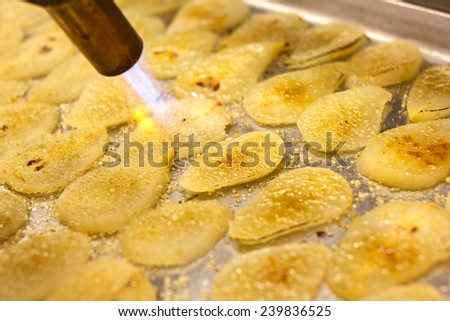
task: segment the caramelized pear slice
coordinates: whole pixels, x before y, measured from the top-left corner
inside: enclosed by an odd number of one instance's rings
[[[222,268],[214,280],[212,296],[214,300],[227,301],[235,300],[240,301],[256,300],[261,301],[296,301],[303,300],[308,301],[313,300],[321,283],[330,254],[325,246],[318,244],[289,244],[284,246],[271,247],[245,254],[235,259]]]
[[[423,189],[434,186],[450,175],[450,119],[444,119],[405,125],[395,128],[374,136],[368,143],[366,147],[357,160],[357,166],[362,175],[388,186],[409,190]]]
[[[242,184],[253,181],[268,175],[275,170],[280,163],[284,156],[284,143],[281,137],[268,131],[262,131],[245,134],[236,139],[228,139],[219,143],[213,142],[206,147],[204,153],[196,157],[189,167],[183,174],[180,180],[180,186],[192,192],[211,192],[224,187]]]
[[[243,105],[247,114],[253,119],[259,123],[267,125],[295,124],[301,114],[309,105],[322,96],[333,93],[340,85],[344,79],[345,68],[345,64],[335,63],[316,67],[305,70],[281,74],[266,80],[252,87],[244,97]]]
[[[322,152],[330,152],[326,149],[330,146],[342,145],[340,151],[345,152],[349,152],[358,150],[365,146],[368,140],[380,131],[383,111],[387,103],[391,100],[392,96],[388,91],[380,87],[374,86],[364,86],[328,95],[320,98],[307,107],[305,111],[301,114],[298,120],[297,125],[301,132],[304,141],[310,143],[311,147]]]
[[[342,58],[351,54],[358,50],[364,42],[365,38],[364,30],[359,26],[352,23],[339,21],[311,28],[303,33],[295,50],[287,61],[288,67],[292,69],[305,68],[322,63],[328,62]]]
[[[330,170],[321,168],[302,168],[284,173],[265,186],[262,191],[251,200],[247,207],[236,213],[234,219],[230,224],[230,237],[244,244],[254,244],[266,242],[277,237],[323,224],[335,220],[348,211],[352,204],[352,191],[346,180],[340,175]]]
[[[371,85],[386,86],[398,84],[414,79],[418,75],[423,62],[423,56],[419,49],[414,44],[404,41],[394,41],[394,42],[374,44],[363,49],[352,57],[350,61],[351,73],[348,78],[346,85],[348,88],[366,85]]]
[[[135,263],[147,266],[175,266],[189,264],[200,258],[213,248],[217,241],[221,239],[226,232],[232,213],[228,207],[215,200],[206,201],[192,201],[181,204],[168,202],[157,208],[146,211],[132,221],[118,236],[124,256]]]
[[[417,78],[414,83],[407,99],[407,107],[409,118],[411,121],[415,122],[438,119],[450,116],[450,66],[441,66],[439,67],[433,67],[428,69]]]
[[[447,211],[433,203],[419,202],[393,201],[372,210],[363,216],[359,217],[351,224],[342,240],[334,252],[327,273],[328,283],[334,292],[345,299],[355,299],[374,294],[388,287],[409,282],[426,273],[433,266],[450,258],[450,217]]]

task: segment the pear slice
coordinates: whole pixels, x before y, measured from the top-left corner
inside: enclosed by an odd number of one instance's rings
[[[243,255],[235,259],[222,268],[214,280],[212,296],[214,300],[227,301],[235,300],[240,301],[308,301],[313,300],[321,283],[330,254],[325,246],[318,244],[288,244],[282,246],[270,247]]]
[[[398,84],[414,79],[419,73],[424,60],[423,56],[419,49],[413,44],[406,41],[399,40],[387,43],[380,43],[369,46],[354,55],[350,61],[351,73],[347,80],[346,86],[350,88],[365,85],[369,85],[386,86]]]
[[[156,299],[156,289],[153,285],[149,283],[145,276],[140,270],[124,260],[114,259],[100,259],[83,264],[65,277],[61,281],[46,298],[46,300],[55,301],[152,301]]]
[[[135,263],[147,266],[176,266],[189,264],[200,258],[213,248],[217,241],[223,237],[227,230],[232,213],[228,207],[215,200],[206,201],[192,201],[181,204],[168,202],[157,208],[146,211],[132,221],[118,236],[124,256]]]
[[[45,136],[41,141],[32,143],[11,151],[5,156],[0,159],[0,182],[9,186],[19,192],[26,194],[50,194],[60,192],[68,185],[78,177],[82,175],[101,157],[104,145],[107,139],[106,131],[102,130],[93,131],[85,130],[77,130],[63,133]]]
[[[230,224],[229,234],[231,238],[236,240],[243,244],[254,244],[263,243],[286,234],[311,228],[337,219],[349,210],[352,204],[353,195],[350,186],[342,176],[330,170],[321,168],[302,168],[284,173],[265,186],[262,191],[251,200],[247,207],[236,213],[234,219]]]
[[[7,239],[26,223],[28,214],[28,205],[25,199],[14,194],[8,191],[0,190],[0,242]]]
[[[309,105],[322,96],[333,93],[340,85],[344,79],[345,69],[345,64],[337,63],[333,63],[305,70],[281,74],[268,79],[252,87],[244,97],[243,105],[247,114],[253,119],[259,123],[269,125],[295,124],[301,114]]]
[[[383,111],[387,103],[391,100],[392,96],[390,92],[380,87],[374,86],[364,86],[328,95],[320,98],[307,107],[305,111],[301,114],[298,120],[297,125],[301,132],[304,141],[309,143],[311,147],[322,152],[330,152],[328,148],[339,144],[343,144],[340,151],[345,152],[350,152],[358,150],[365,146],[370,138],[379,133],[381,126]]]
[[[298,41],[301,36],[302,31],[307,28],[308,23],[299,16],[295,14],[273,12],[271,13],[256,14],[252,16],[229,36],[224,38],[220,44],[220,50],[254,43],[269,42],[281,42],[286,43],[287,48],[292,48]]]
[[[287,61],[288,68],[292,69],[305,68],[322,63],[333,61],[347,56],[358,50],[364,42],[365,38],[364,30],[359,26],[352,23],[342,21],[339,21],[311,28],[303,33],[295,50]]]
[[[17,146],[32,141],[40,139],[49,134],[57,127],[59,120],[59,111],[56,106],[42,103],[31,103],[22,101],[11,105],[3,106],[0,110],[0,147],[6,155],[8,149],[13,149]]]
[[[206,57],[212,52],[217,40],[217,35],[208,31],[194,30],[191,31],[181,32],[173,34],[163,35],[151,40],[146,48],[146,59],[150,69],[156,78],[163,79],[175,78],[182,70],[187,68],[193,64]]]
[[[235,139],[228,139],[219,143],[213,142],[206,147],[202,155],[197,156],[188,168],[183,174],[180,180],[180,186],[192,192],[211,192],[224,187],[242,184],[253,181],[268,175],[275,170],[280,163],[284,156],[284,143],[281,137],[268,131],[259,131],[245,134]]]
[[[334,252],[327,273],[328,284],[334,292],[345,299],[355,299],[374,294],[388,287],[409,282],[426,273],[433,266],[450,258],[450,217],[447,211],[433,203],[419,202],[393,201],[372,210],[363,216],[356,219],[348,229],[344,237]]]
[[[205,97],[215,99],[225,103],[234,101],[240,99],[252,86],[256,84],[260,76],[266,69],[278,56],[283,49],[282,43],[262,43],[233,48],[219,52],[210,56],[203,61],[180,73],[176,79],[174,85],[174,92],[177,97]]]
[[[368,142],[366,147],[357,160],[357,166],[362,175],[388,186],[409,190],[423,189],[434,186],[450,175],[450,119],[444,119],[405,125],[384,132],[375,136]]]
[[[415,122],[438,119],[450,116],[450,66],[442,66],[438,67],[433,67],[426,70],[415,80],[407,99],[407,108],[409,117],[411,121]]]
[[[246,19],[250,12],[248,5],[240,0],[193,0],[186,3],[177,13],[171,24],[169,26],[168,33],[173,33],[190,30],[205,30],[222,33],[236,26],[245,19]]]
[[[429,284],[413,283],[413,284],[393,286],[370,295],[361,298],[360,301],[443,301],[444,299],[443,295],[433,286]]]
[[[88,260],[91,245],[88,237],[79,233],[67,231],[37,235],[33,235],[17,244],[3,249],[0,253],[0,300],[12,300],[16,301],[29,300],[40,300],[46,297],[65,275]]]

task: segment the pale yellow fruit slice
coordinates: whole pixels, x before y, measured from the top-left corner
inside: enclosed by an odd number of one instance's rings
[[[148,42],[152,40],[156,36],[164,33],[166,27],[163,20],[159,18],[146,15],[137,7],[129,7],[122,11],[144,42],[144,46],[147,46]]]
[[[58,283],[63,276],[71,270],[84,263],[89,258],[90,246],[89,237],[75,232],[65,231],[32,236],[18,244],[4,249],[0,251],[0,299],[17,301],[22,300],[39,300],[44,298]]]
[[[416,284],[402,285],[390,287],[386,289],[380,291],[368,296],[363,297],[359,300],[366,301],[443,301],[444,299],[443,295],[433,286],[429,284],[422,284],[418,283]]]
[[[25,143],[39,139],[52,132],[57,126],[59,119],[59,111],[57,106],[40,103],[32,103],[24,101],[5,106],[0,109],[0,149],[5,151],[6,154],[8,148],[15,148],[16,145]]]
[[[409,119],[414,122],[439,119],[450,116],[450,66],[442,66],[438,67],[433,67],[428,69],[417,78],[414,83],[407,99],[407,107]]]
[[[99,259],[82,265],[62,279],[56,287],[46,298],[46,300],[57,301],[151,301],[156,299],[156,288],[148,282],[145,276],[140,270],[124,260],[114,259]]]
[[[180,73],[174,84],[174,92],[177,97],[185,97],[189,96],[210,98],[218,100],[222,102],[230,102],[240,99],[252,86],[256,84],[259,78],[266,68],[276,59],[283,48],[282,43],[262,43],[233,48],[219,52],[210,56],[203,61]]]
[[[64,224],[78,231],[90,233],[113,233],[121,229],[132,219],[140,213],[150,207],[154,207],[163,192],[169,180],[170,166],[152,167],[148,166],[140,167],[136,166],[126,167],[122,164],[114,168],[103,167],[97,168],[76,180],[66,188],[57,201],[53,209],[53,214]]]
[[[215,200],[206,201],[192,201],[181,204],[169,202],[155,209],[151,209],[134,219],[118,236],[124,256],[133,262],[147,266],[175,266],[188,264],[200,258],[213,248],[217,241],[221,239],[226,232],[232,213],[228,207]]]
[[[74,48],[67,36],[52,23],[39,29],[34,36],[24,41],[19,45],[12,48],[0,54],[0,79],[14,79],[21,80],[40,77],[46,75],[55,67],[75,52]]]
[[[352,204],[353,195],[350,186],[342,176],[330,170],[321,168],[302,168],[284,173],[266,185],[260,193],[255,196],[245,208],[235,214],[234,220],[230,224],[229,236],[243,244],[253,244],[266,242],[277,237],[323,224],[335,220],[348,211]]]
[[[30,86],[28,82],[24,81],[8,80],[0,80],[0,105],[4,105],[8,104],[13,103],[21,99],[25,95],[28,90]],[[0,109],[1,111],[1,106]]]
[[[224,38],[220,44],[220,49],[224,49],[234,47],[255,43],[266,42],[284,42],[287,46],[287,48],[292,48],[298,42],[303,30],[307,28],[307,23],[299,16],[295,14],[281,13],[277,13],[272,13],[256,14],[252,16],[229,36]]]
[[[181,32],[159,36],[151,41],[145,49],[146,53],[146,60],[150,69],[156,78],[163,79],[175,78],[181,71],[209,55],[215,46],[217,39],[217,35],[208,31],[192,30],[191,31]]]
[[[143,104],[138,95],[132,88],[122,76],[112,78],[100,77],[95,81],[87,86],[74,106],[65,119],[65,123],[76,128],[114,127],[118,125],[134,121],[134,113],[137,108]]]
[[[126,5],[125,10],[130,9],[136,10],[136,11],[140,12],[145,15],[158,15],[172,12],[179,8],[183,4],[187,2],[187,0],[125,0],[121,1]]]
[[[388,186],[411,190],[427,188],[437,184],[450,175],[450,119],[444,119],[404,125],[376,135],[368,142],[366,147],[357,160],[357,166],[362,175]]]
[[[63,133],[45,136],[42,140],[11,151],[4,157],[0,159],[0,182],[9,186],[19,192],[26,194],[49,194],[62,191],[65,187],[78,177],[84,174],[102,154],[103,148],[107,138],[106,132],[103,130],[92,131],[86,130],[77,130]]]
[[[332,290],[340,296],[346,299],[355,299],[376,293],[388,287],[412,281],[425,273],[434,265],[450,258],[450,217],[447,211],[433,203],[419,202],[394,201],[374,209],[363,216],[356,219],[348,229],[344,237],[334,252],[327,273],[327,280]]]
[[[81,94],[88,84],[96,79],[97,75],[96,71],[85,57],[81,54],[76,54],[65,61],[52,70],[44,80],[32,88],[29,99],[31,101],[43,102],[47,103],[56,104],[73,101],[79,98]]]
[[[193,0],[186,3],[177,13],[168,29],[168,33],[172,33],[190,30],[207,30],[220,33],[224,32],[236,26],[244,20],[248,16],[250,11],[248,6],[242,0]]]
[[[379,133],[381,126],[383,111],[387,103],[391,100],[392,96],[388,91],[380,87],[374,86],[364,86],[328,95],[318,99],[306,108],[297,121],[297,125],[301,132],[303,141],[308,142],[312,148],[316,149],[322,152],[332,152],[328,149],[341,144],[340,152],[349,152],[358,150],[365,146],[370,138]]]
[[[423,56],[419,49],[414,44],[404,41],[399,40],[392,42],[375,44],[365,48],[353,56],[350,61],[351,73],[348,78],[346,86],[350,88],[365,85],[371,85],[386,86],[398,84],[414,79],[418,75],[423,62]]]
[[[0,190],[0,241],[4,241],[13,234],[26,223],[27,219],[28,207],[26,200],[10,192]]]
[[[247,114],[253,119],[259,123],[269,125],[295,124],[303,111],[313,102],[321,97],[334,92],[340,85],[344,79],[345,71],[345,64],[335,63],[312,68],[305,70],[281,74],[266,80],[252,87],[244,97],[243,105]]]
[[[247,301],[251,300],[266,301],[308,301],[313,300],[321,283],[330,254],[325,246],[318,244],[290,244],[282,246],[271,247],[245,254],[235,259],[221,269],[214,281],[212,295],[214,300],[227,301]]]
[[[303,33],[295,50],[286,62],[290,69],[304,68],[345,57],[353,53],[359,49],[364,42],[365,38],[364,30],[359,26],[355,24],[347,22],[339,21],[311,28]]]
[[[284,143],[281,137],[268,131],[261,131],[245,134],[235,139],[228,139],[219,143],[215,142],[211,143],[206,149],[202,155],[197,156],[188,168],[183,174],[180,180],[180,186],[192,192],[211,192],[224,187],[242,184],[253,181],[268,175],[275,170],[280,163],[284,156]]]

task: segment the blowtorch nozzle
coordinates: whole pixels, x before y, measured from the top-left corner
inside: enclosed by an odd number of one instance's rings
[[[139,59],[142,53],[143,47],[143,42],[137,33],[120,10],[112,0],[28,0],[26,1],[43,6],[95,68],[100,73],[106,76],[113,76],[121,74],[131,68]]]

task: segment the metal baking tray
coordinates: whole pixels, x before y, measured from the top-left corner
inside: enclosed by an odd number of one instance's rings
[[[347,155],[348,166],[332,164],[331,169],[341,174],[351,183],[355,196],[352,211],[339,222],[318,227],[306,232],[295,233],[256,247],[242,247],[224,237],[209,254],[191,265],[177,268],[151,269],[146,270],[148,277],[159,289],[159,299],[164,300],[209,300],[211,285],[217,270],[233,258],[259,247],[264,247],[294,242],[314,242],[324,244],[330,248],[339,241],[345,232],[344,226],[350,222],[352,216],[362,215],[377,205],[394,199],[435,201],[443,207],[450,189],[450,184],[445,182],[431,189],[413,192],[400,191],[386,187],[370,181],[360,175],[354,165],[355,155]],[[362,25],[371,41],[387,41],[397,38],[407,39],[417,44],[426,57],[426,65],[445,64],[450,63],[450,39],[447,35],[450,22],[450,15],[400,1],[346,0],[321,1],[311,0],[282,0],[274,1],[248,0],[254,11],[275,11],[295,13],[300,15],[312,25],[322,24],[334,20],[349,20]],[[184,169],[183,164],[178,164],[171,172],[172,177],[167,196],[174,201],[183,201],[194,198],[199,199],[218,199],[231,207],[235,211],[243,207],[269,181],[282,171],[287,169],[278,169],[270,176],[255,182],[240,186],[222,189],[210,195],[206,194],[197,195],[178,190],[177,182]],[[244,116],[237,118],[235,125],[228,129],[229,136],[264,129],[272,130],[283,136],[286,141],[294,142],[291,152],[297,147],[301,147],[300,134],[296,127],[288,126],[273,128],[260,126],[244,115],[240,106],[229,106],[235,115]],[[30,223],[26,229],[26,233],[35,233],[61,228],[59,224],[51,215],[51,208],[55,200],[51,198],[33,198]],[[386,117],[383,126],[383,130],[407,123],[407,118],[402,101],[411,84],[404,84],[387,88],[394,94],[393,108]],[[439,265],[420,280],[436,285],[445,296],[446,300],[450,300],[450,263]],[[120,257],[120,249],[114,236],[93,238],[93,257]],[[324,282],[317,296],[317,300],[338,300]],[[267,72],[265,77],[284,71],[278,65]],[[323,159],[322,155],[314,155],[319,159]],[[305,166],[300,163],[297,167]]]

